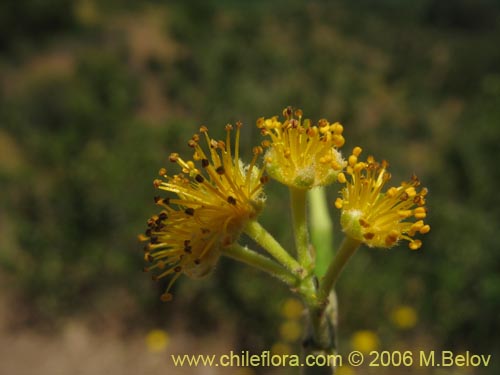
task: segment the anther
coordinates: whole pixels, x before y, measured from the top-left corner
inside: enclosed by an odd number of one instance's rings
[[[417,250],[422,246],[422,242],[419,240],[413,240],[415,241],[411,241],[408,246],[412,250]]]
[[[170,293],[167,292],[163,293],[160,297],[161,301],[163,302],[167,302],[172,300],[173,299],[173,295]]]
[[[338,198],[336,199],[334,204],[337,209],[341,209],[343,205],[343,200],[340,198]]]
[[[412,211],[410,210],[399,210],[398,212],[398,216],[402,218],[406,218],[411,216],[412,215]]]
[[[165,176],[167,173],[167,172],[166,168],[160,168],[159,172],[157,173],[161,176]]]
[[[177,162],[179,158],[179,154],[177,153],[171,153],[169,157],[169,161],[172,162]]]
[[[420,219],[424,219],[426,216],[426,211],[425,207],[417,207],[416,209],[415,207],[414,214],[415,218]]]
[[[431,228],[430,227],[430,226],[426,224],[427,225],[425,225],[418,231],[422,234],[425,234],[429,232]]]
[[[397,193],[398,188],[392,187],[388,189],[387,194],[390,197],[394,197]]]
[[[359,221],[359,223],[362,227],[367,228],[371,225],[368,222],[362,218],[360,218]]]
[[[339,183],[346,183],[346,179],[345,174],[341,172],[337,175],[337,179]]]
[[[216,170],[217,174],[222,175],[225,173],[225,170],[223,166],[220,166],[216,168]]]
[[[181,266],[177,266],[174,268],[174,272],[178,273],[181,272],[182,268]]]
[[[253,147],[253,154],[256,155],[261,155],[263,152],[263,148],[260,146],[257,146]]]
[[[408,187],[405,191],[408,195],[408,196],[413,198],[416,194],[416,191],[414,187],[412,186],[410,187]]]
[[[362,152],[362,148],[358,146],[357,146],[353,148],[352,154],[355,155],[357,158]]]
[[[184,213],[190,216],[193,216],[194,214],[194,209],[190,207],[188,208],[186,208],[184,212],[186,212]]]
[[[374,238],[375,236],[375,234],[370,232],[366,233],[363,236],[365,239],[370,240]]]
[[[235,198],[231,196],[228,196],[227,201],[229,203],[232,205],[236,205],[237,202]]]
[[[392,231],[387,235],[385,239],[385,243],[387,246],[391,246],[397,242],[398,238],[398,234],[396,231]]]
[[[328,120],[324,119],[320,119],[318,122],[318,125],[321,129],[322,134],[323,132],[327,132],[328,130],[329,123]]]
[[[198,175],[195,176],[195,180],[199,183],[203,183],[204,181],[203,175],[202,177],[199,173]]]
[[[260,178],[260,182],[261,184],[265,184],[269,182],[269,176],[265,175]]]
[[[413,202],[417,205],[421,206],[425,205],[426,200],[425,200],[424,196],[420,195],[418,195],[414,197]]]
[[[209,161],[206,159],[202,159],[201,162],[203,168],[207,168],[209,165]]]

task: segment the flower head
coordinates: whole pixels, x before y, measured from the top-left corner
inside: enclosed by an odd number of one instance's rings
[[[412,328],[416,325],[418,320],[418,316],[417,312],[413,307],[406,305],[401,305],[392,311],[391,317],[393,322],[398,328],[403,329],[408,329]]]
[[[387,169],[387,162],[377,163],[373,157],[368,157],[366,162],[359,162],[358,158],[361,152],[361,148],[355,147],[352,154],[349,158],[346,173],[339,173],[338,180],[346,185],[341,192],[343,198],[337,198],[335,205],[341,211],[341,224],[344,231],[350,237],[361,241],[371,247],[390,248],[402,239],[409,241],[409,248],[416,251],[422,244],[420,240],[412,238],[418,233],[424,234],[430,231],[430,226],[425,224],[423,220],[426,216],[425,199],[428,190],[424,188],[417,192],[420,183],[416,176],[412,177],[410,181],[401,183],[399,187],[391,187],[385,192],[381,192],[384,186],[391,176]],[[417,221],[409,221],[410,217]]]
[[[360,330],[355,332],[351,338],[351,345],[354,350],[360,351],[364,353],[368,353],[372,351],[377,349],[380,345],[380,341],[377,335],[374,331],[368,330]]]
[[[310,120],[302,120],[302,110],[296,110],[294,114],[290,106],[283,111],[285,122],[280,122],[277,116],[267,119],[261,118],[257,121],[257,125],[261,130],[262,134],[272,138],[263,142],[263,146],[267,149],[265,156],[265,163],[268,174],[273,178],[286,185],[301,189],[310,189],[316,186],[323,186],[335,182],[338,173],[343,169],[346,164],[337,148],[341,147],[345,141],[342,135],[343,128],[340,123],[331,124],[325,119],[320,119],[317,125],[312,126]]]
[[[237,240],[246,223],[254,218],[260,213],[265,199],[261,188],[267,179],[262,170],[256,166],[257,157],[263,152],[261,147],[254,148],[254,157],[249,165],[244,165],[239,159],[240,122],[236,127],[234,154],[231,145],[231,133],[234,127],[226,125],[226,141],[218,141],[209,137],[207,127],[200,127],[200,134],[195,134],[187,144],[194,150],[193,160],[185,161],[176,152],[170,155],[170,161],[179,165],[182,173],[169,176],[163,167],[159,173],[162,178],[154,180],[154,186],[159,189],[173,193],[174,197],[155,197],[155,202],[163,208],[161,212],[148,220],[148,227],[142,239],[150,242],[145,246],[145,259],[153,264],[144,270],[158,270],[159,274],[152,278],[158,279],[169,275],[173,277],[161,299],[166,300],[173,298],[168,291],[177,278],[183,273],[194,278],[203,277],[213,269],[221,253],[221,249],[230,245]],[[209,150],[208,155],[199,144],[200,138],[204,138]]]

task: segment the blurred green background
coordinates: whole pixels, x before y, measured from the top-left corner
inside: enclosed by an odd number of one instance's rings
[[[186,140],[204,123],[220,138],[225,123],[243,120],[243,155],[260,139],[254,121],[259,117],[279,114],[286,105],[302,108],[307,118],[339,121],[345,126],[346,154],[357,144],[378,159],[389,159],[395,184],[416,173],[430,190],[428,205],[432,232],[424,237],[424,247],[415,253],[402,246],[389,251],[361,249],[349,265],[338,285],[340,309],[340,351],[346,352],[354,345],[351,339],[359,330],[373,332],[381,349],[445,349],[500,354],[500,242],[497,238],[500,220],[500,198],[496,184],[500,182],[500,2],[491,0],[351,1],[246,1],[4,0],[0,3],[0,289],[8,326],[56,333],[68,319],[83,319],[101,330],[118,324],[123,334],[160,327],[169,331],[181,324],[182,331],[211,336],[226,335],[233,339],[233,350],[268,350],[280,336],[281,310],[290,293],[270,277],[224,259],[212,276],[201,282],[181,278],[174,287],[175,301],[165,304],[158,301],[164,285],[155,284],[142,271],[142,249],[135,236],[144,230],[146,219],[155,212],[152,181],[173,150],[189,156]],[[275,183],[268,184],[268,205],[261,220],[284,244],[291,244],[290,229],[281,216],[289,208],[285,190]],[[403,307],[413,312],[413,323],[401,326],[393,315]],[[494,357],[489,368],[453,373],[499,373],[499,360]],[[440,374],[434,368],[415,373]],[[335,188],[330,188],[330,201],[334,200]],[[266,373],[270,369],[255,369],[255,373]]]

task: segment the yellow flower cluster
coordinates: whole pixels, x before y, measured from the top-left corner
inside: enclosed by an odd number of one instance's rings
[[[320,119],[317,125],[312,126],[310,120],[302,121],[303,112],[297,109],[294,114],[290,107],[282,111],[286,121],[280,122],[277,116],[267,119],[261,118],[257,121],[257,125],[261,130],[262,135],[269,136],[270,140],[265,140],[262,144],[267,150],[265,157],[265,164],[268,174],[273,178],[286,185],[301,189],[308,189],[318,186],[328,185],[335,181],[338,173],[344,168],[346,164],[338,150],[345,142],[343,135],[343,126],[339,123],[330,124],[328,120]]]
[[[273,179],[294,189],[305,190],[338,182],[344,185],[335,205],[341,212],[341,224],[346,235],[371,247],[392,247],[400,240],[407,240],[411,249],[420,249],[421,241],[413,238],[417,233],[426,234],[431,228],[422,220],[426,217],[425,200],[427,189],[423,188],[418,191],[420,183],[416,177],[395,187],[382,191],[390,177],[386,162],[377,163],[373,157],[368,157],[366,161],[357,161],[362,149],[357,146],[347,160],[343,159],[339,149],[344,145],[343,126],[337,122],[331,123],[324,118],[313,126],[310,120],[303,120],[302,110],[293,111],[290,107],[283,110],[284,122],[276,117],[258,119],[257,125],[265,139],[261,145],[253,148],[253,158],[248,165],[239,160],[240,124],[226,125],[226,141],[216,140],[209,136],[207,128],[203,126],[187,143],[193,150],[192,160],[184,160],[177,153],[170,154],[170,160],[180,168],[181,172],[171,175],[163,167],[159,173],[161,178],[154,181],[155,187],[173,195],[155,197],[155,202],[163,209],[147,221],[148,229],[140,238],[148,242],[145,247],[145,258],[150,264],[145,271],[156,270],[155,280],[169,275],[171,279],[162,300],[172,299],[169,289],[181,273],[196,278],[208,274],[214,267],[222,251],[236,242],[248,223],[256,219],[263,207],[265,199],[263,188],[268,179],[264,174],[264,169]],[[263,167],[259,167],[259,158],[263,163]],[[235,129],[234,144],[232,135]],[[200,141],[206,143],[203,148]]]
[[[194,278],[203,277],[211,271],[219,257],[221,249],[230,245],[237,240],[244,226],[248,221],[256,218],[263,206],[265,198],[261,187],[266,181],[263,170],[257,167],[256,162],[262,151],[261,147],[254,148],[254,157],[249,165],[244,165],[239,159],[240,124],[237,124],[234,151],[233,155],[231,144],[231,133],[234,127],[226,125],[226,141],[217,141],[209,137],[207,127],[202,127],[199,134],[195,134],[187,144],[194,149],[193,160],[185,161],[177,154],[170,154],[170,161],[179,165],[182,173],[176,174],[170,177],[164,168],[158,173],[164,178],[153,181],[156,188],[173,193],[175,197],[155,197],[155,203],[163,208],[160,214],[151,217],[148,221],[148,227],[142,239],[150,242],[145,246],[145,257],[152,265],[145,268],[146,271],[159,270],[159,274],[153,277],[157,279],[170,275],[174,275],[162,299],[169,300],[172,296],[168,291],[177,278],[183,273]],[[209,151],[208,156],[199,144],[201,136],[205,139]]]
[[[419,240],[412,238],[418,233],[424,234],[430,232],[430,226],[424,223],[423,219],[426,217],[425,198],[428,189],[424,188],[417,190],[421,183],[415,175],[409,182],[403,182],[397,187],[392,187],[384,192],[383,187],[390,180],[391,175],[387,170],[388,162],[377,163],[373,157],[368,157],[366,162],[357,161],[362,151],[360,147],[355,147],[349,159],[345,173],[339,173],[338,181],[346,186],[341,190],[342,198],[337,198],[335,205],[341,212],[341,224],[345,233],[352,238],[359,240],[371,247],[377,247],[388,248],[393,246],[401,239],[409,241],[409,247],[413,250],[419,249],[423,243]],[[416,218],[416,222],[408,221],[411,217]]]

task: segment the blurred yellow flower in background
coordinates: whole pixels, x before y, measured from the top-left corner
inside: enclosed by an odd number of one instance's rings
[[[282,342],[278,342],[274,344],[273,344],[271,348],[271,353],[274,355],[288,355],[292,354],[292,348],[289,344]]]
[[[293,320],[294,319],[300,319],[302,316],[304,311],[304,307],[301,301],[295,298],[288,298],[283,305],[281,311],[283,317]]]
[[[302,335],[302,326],[299,321],[295,320],[285,320],[280,326],[280,335],[283,339],[284,340],[288,342],[293,342],[298,340]]]
[[[149,331],[145,338],[147,347],[150,352],[159,352],[164,350],[168,345],[169,341],[169,336],[165,330],[159,329],[154,329]]]
[[[337,367],[335,370],[335,374],[338,375],[356,375],[356,373],[354,369],[353,368],[346,365],[342,365],[344,366]]]
[[[401,305],[394,309],[391,315],[391,319],[396,326],[401,329],[408,329],[412,328],[416,325],[418,320],[418,316],[416,310],[410,306],[406,305]]]
[[[369,352],[378,349],[380,344],[379,339],[376,333],[370,330],[359,330],[354,333],[351,338],[351,345],[353,349],[363,352]]]

